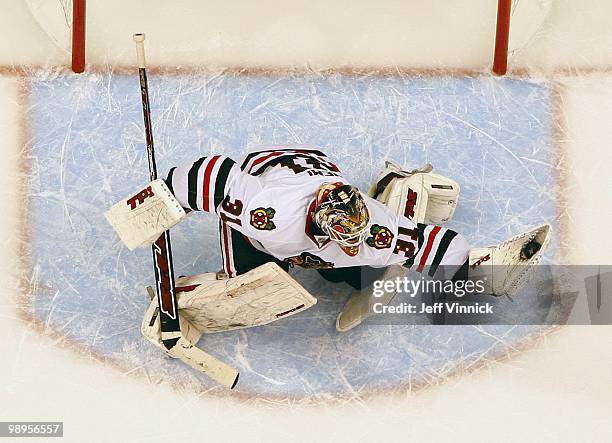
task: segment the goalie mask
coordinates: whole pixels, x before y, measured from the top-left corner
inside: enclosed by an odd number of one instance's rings
[[[314,212],[314,221],[330,239],[338,244],[348,256],[354,256],[358,254],[360,244],[366,236],[369,219],[369,214],[364,200],[356,187],[340,183],[322,184],[317,194]]]

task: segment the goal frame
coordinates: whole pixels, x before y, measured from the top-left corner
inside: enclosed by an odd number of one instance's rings
[[[71,54],[71,67],[73,72],[77,73],[81,73],[85,71],[86,51],[86,0],[73,0],[72,19]]]
[[[508,65],[511,14],[512,10],[512,0],[498,0],[495,39],[495,47],[492,68],[492,72],[497,75],[503,76],[507,73]],[[86,65],[86,23],[87,19],[86,8],[86,0],[72,0],[71,61],[71,68],[74,73],[84,73]]]
[[[492,71],[496,74],[501,76],[506,74],[508,65],[508,54],[510,30],[510,23],[512,0],[498,0],[497,16],[494,57]]]

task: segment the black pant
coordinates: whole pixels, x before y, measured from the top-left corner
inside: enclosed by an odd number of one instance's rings
[[[237,275],[243,274],[255,268],[268,262],[274,262],[287,272],[291,265],[253,247],[242,233],[228,227],[229,232],[231,233],[233,260]],[[375,268],[367,266],[348,267],[327,269],[316,269],[325,280],[336,283],[343,282],[358,290],[370,286],[374,281],[382,277],[386,268]]]

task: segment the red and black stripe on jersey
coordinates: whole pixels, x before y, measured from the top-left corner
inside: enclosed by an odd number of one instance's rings
[[[297,174],[303,172],[312,173],[315,175],[339,175],[339,170],[337,166],[330,161],[324,153],[316,149],[298,148],[276,148],[249,153],[241,165],[241,169],[251,175],[256,176],[260,175],[269,168],[277,165],[291,169]],[[296,161],[303,160],[306,166]]]
[[[438,226],[421,224],[417,224],[417,229],[418,241],[417,239],[418,249],[416,254],[405,262],[403,266],[410,268],[417,264],[416,271],[420,273],[428,266],[428,275],[433,278],[448,249],[453,239],[457,236],[457,232]]]
[[[240,232],[232,228],[226,223],[219,219],[220,235],[220,243],[223,262],[223,269],[230,278],[243,274],[267,262],[274,262],[286,271],[291,267],[289,263],[277,259],[269,254],[262,251],[263,247],[259,241],[248,237]]]
[[[177,168],[175,167],[170,170],[166,179],[166,183],[173,194],[181,201],[187,202],[189,209],[210,212],[216,211],[219,206],[226,195],[226,187],[232,168],[235,164],[233,160],[227,157],[218,155],[200,158],[193,163],[188,169],[186,174],[187,182],[180,184],[176,183],[174,175]]]

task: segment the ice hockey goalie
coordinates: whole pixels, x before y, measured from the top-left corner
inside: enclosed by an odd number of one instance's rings
[[[368,194],[362,193],[342,176],[339,168],[320,149],[304,146],[272,146],[252,151],[238,164],[230,158],[220,155],[202,157],[188,164],[171,168],[164,184],[186,212],[204,211],[218,214],[224,272],[232,279],[271,261],[286,270],[294,266],[316,269],[326,280],[349,283],[357,293],[340,314],[336,325],[338,330],[345,331],[359,324],[364,317],[363,304],[358,303],[360,292],[390,269],[409,269],[434,275],[438,268],[473,269],[485,273],[495,265],[503,265],[509,270],[502,275],[490,275],[488,291],[493,295],[505,295],[514,292],[527,275],[524,270],[539,260],[549,240],[550,227],[545,224],[498,246],[473,249],[462,235],[439,225],[452,217],[459,195],[459,185],[451,179],[432,173],[430,165],[411,171],[405,171],[389,162]],[[154,238],[156,233],[146,233],[142,238]]]

